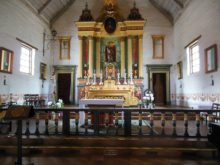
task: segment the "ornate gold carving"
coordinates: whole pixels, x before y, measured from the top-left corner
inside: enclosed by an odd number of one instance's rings
[[[123,106],[136,106],[138,103],[138,99],[135,95],[134,97],[135,86],[133,85],[116,85],[116,81],[114,80],[105,80],[104,83],[104,85],[94,85],[86,86],[85,89],[85,99],[104,99],[106,98],[111,99],[109,98],[115,99],[119,99],[123,98],[124,100]]]
[[[113,7],[116,3],[116,0],[105,0],[105,5],[113,5]]]

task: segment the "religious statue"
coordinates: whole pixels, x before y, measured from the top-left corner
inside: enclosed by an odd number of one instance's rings
[[[106,62],[111,63],[116,61],[115,56],[115,46],[114,45],[112,46],[108,45],[107,47],[106,45]]]

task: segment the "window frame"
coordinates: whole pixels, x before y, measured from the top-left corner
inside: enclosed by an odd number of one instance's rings
[[[34,54],[35,49],[24,43],[21,43],[21,47],[20,62],[20,66],[19,71],[24,74],[30,75],[34,75],[34,58],[35,52]],[[22,71],[21,68],[23,66],[25,65],[22,65],[22,61],[23,60],[23,62],[27,62],[23,59],[22,60],[22,52],[22,48],[28,50],[29,53],[28,54],[29,57],[28,62],[28,72]]]
[[[187,48],[188,52],[187,50],[188,58],[188,65],[189,75],[192,75],[200,72],[201,68],[200,69],[201,58],[199,50],[199,42],[200,41],[196,40],[194,42],[190,44]],[[195,55],[197,54],[193,53],[193,48],[197,47],[198,45],[198,59],[195,60]],[[198,64],[196,66],[198,67],[198,71],[195,71],[195,63],[198,62]]]

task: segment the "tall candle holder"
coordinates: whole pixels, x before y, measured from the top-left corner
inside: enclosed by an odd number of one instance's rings
[[[127,83],[126,75],[127,75],[125,71],[124,76],[124,83],[122,83],[126,85]]]
[[[99,85],[103,85],[103,77],[102,72],[101,70],[100,76],[100,80]]]
[[[90,79],[89,74],[87,74],[87,78],[86,85],[90,85]]]
[[[133,79],[133,74],[131,72],[130,79],[130,84],[133,85],[134,84]]]
[[[117,85],[118,85],[122,84],[120,82],[120,73],[118,71],[117,76]]]
[[[94,71],[93,77],[93,81],[92,85],[96,85],[96,73]]]

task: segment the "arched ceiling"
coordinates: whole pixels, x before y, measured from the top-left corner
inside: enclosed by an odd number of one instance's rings
[[[21,1],[29,8],[33,11],[32,12],[45,22],[50,26],[52,26],[55,21],[60,17],[64,14],[63,13],[77,0],[19,0]],[[171,23],[172,24],[174,24],[181,14],[183,10],[188,4],[191,0],[146,0],[144,1],[148,1],[166,17]],[[120,1],[124,1],[122,0],[117,0]],[[130,1],[134,2],[134,0]]]

